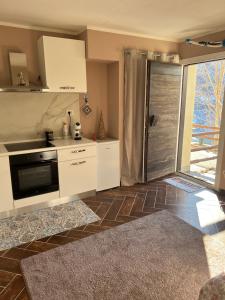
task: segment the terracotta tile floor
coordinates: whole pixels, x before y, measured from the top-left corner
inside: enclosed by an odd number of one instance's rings
[[[168,209],[190,224],[211,235],[225,243],[225,215],[224,211],[225,205],[225,196],[216,194],[212,191],[205,189],[193,194],[187,193],[171,186],[160,180],[146,184],[136,185],[132,187],[121,187],[99,193],[94,197],[83,200],[101,219],[100,221],[46,238],[4,251],[0,252],[0,300],[26,300],[28,298],[21,273],[19,264],[21,259],[25,258],[70,242],[86,237],[90,235],[133,220],[147,215],[163,209]]]

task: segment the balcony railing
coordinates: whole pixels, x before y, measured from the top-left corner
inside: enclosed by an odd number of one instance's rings
[[[209,157],[200,157],[200,155],[199,154],[199,159],[191,160],[190,164],[195,164],[201,162],[217,159],[218,142],[219,140],[220,128],[216,127],[212,127],[194,123],[192,124],[193,130],[198,129],[202,129],[202,132],[196,132],[192,133],[192,138],[195,138],[201,141],[197,143],[192,143],[191,148],[191,152],[204,151],[211,152],[216,154]],[[211,140],[212,144],[208,142]]]

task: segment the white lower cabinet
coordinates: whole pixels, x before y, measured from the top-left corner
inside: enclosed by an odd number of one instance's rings
[[[5,157],[0,157],[0,212],[11,210],[14,208],[13,203],[12,187],[11,182],[10,168],[9,161],[9,157],[7,156],[3,156]]]
[[[59,177],[60,193],[60,197],[71,196],[75,194],[83,193],[92,190],[96,190],[96,157],[89,157],[87,158],[82,158],[74,160],[59,162]]]
[[[115,187],[120,186],[120,150],[119,141],[115,140],[117,141],[102,141],[97,143],[97,191],[99,191],[109,189]]]

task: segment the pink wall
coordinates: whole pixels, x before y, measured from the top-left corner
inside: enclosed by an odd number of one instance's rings
[[[138,37],[127,35],[105,32],[98,31],[92,30],[88,30],[87,32],[88,50],[87,55],[88,59],[102,60],[109,61],[116,61],[121,59],[123,55],[123,49],[128,48],[136,48],[146,50],[177,53],[178,51],[178,44],[174,42],[169,42],[160,40],[156,40],[148,38]]]
[[[108,83],[107,79],[108,73],[108,68],[106,63],[102,63],[87,61],[87,87],[90,107],[92,108],[92,114],[86,115],[81,111],[80,115],[82,127],[83,134],[87,137],[92,138],[97,131],[99,118],[101,110],[103,113],[103,117],[105,125],[106,132],[108,132],[108,101],[107,103],[108,95]],[[84,102],[83,98],[84,94],[80,94],[80,104],[82,108]]]
[[[92,61],[87,61],[87,85],[89,101],[90,106],[92,109],[92,113],[88,115],[84,114],[81,109],[80,116],[83,129],[83,134],[87,137],[91,138],[98,133],[99,118],[102,110],[106,134],[111,137],[118,137],[118,129],[119,125],[118,114],[118,69],[118,63],[108,63]],[[82,109],[83,104],[84,106],[83,94],[80,94],[80,105]]]

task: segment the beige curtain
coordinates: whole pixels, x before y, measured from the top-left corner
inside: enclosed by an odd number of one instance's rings
[[[123,152],[122,173],[122,177],[121,181],[122,185],[132,185],[136,183],[144,182],[144,138],[145,116],[146,86],[147,53],[135,50],[125,50],[124,55],[124,94],[124,137]]]

